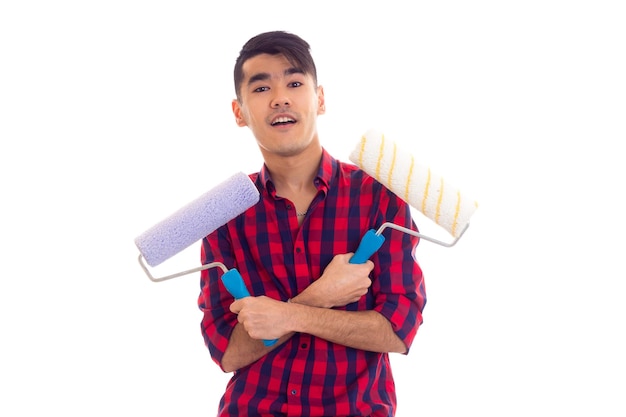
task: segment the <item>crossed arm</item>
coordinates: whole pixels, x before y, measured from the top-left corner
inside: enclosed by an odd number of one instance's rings
[[[357,349],[380,352],[406,352],[406,347],[403,341],[395,334],[389,321],[376,311],[346,311],[333,309],[359,300],[368,290],[371,284],[369,274],[373,268],[373,264],[370,260],[363,264],[352,264],[348,262],[352,254],[337,255],[327,267],[321,277],[289,302],[278,301],[264,296],[243,298],[232,303],[230,310],[238,315],[238,323],[232,333],[222,360],[223,371],[231,372],[248,365],[286,341],[296,332],[307,333],[330,341]],[[279,339],[277,343],[267,348],[260,339]]]

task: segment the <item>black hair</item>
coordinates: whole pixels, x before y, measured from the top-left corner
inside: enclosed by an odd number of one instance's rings
[[[315,64],[310,51],[310,46],[305,40],[294,34],[283,31],[272,31],[259,34],[248,40],[241,50],[235,64],[234,71],[234,81],[235,91],[238,99],[240,99],[240,88],[244,76],[242,67],[245,61],[260,54],[283,55],[292,65],[313,77],[315,84],[317,84],[317,73]]]

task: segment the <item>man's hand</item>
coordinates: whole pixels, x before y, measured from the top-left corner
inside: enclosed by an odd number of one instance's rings
[[[326,268],[321,276],[306,289],[296,297],[294,298],[294,302],[314,306],[327,308],[340,307],[358,301],[368,290],[371,285],[371,281],[369,275],[375,265],[369,260],[362,264],[350,264],[349,261],[353,255],[352,253],[336,255]]]
[[[285,303],[281,301],[277,301],[265,296],[251,297],[240,298],[230,305],[230,311],[237,314],[238,322],[242,324],[244,328],[251,338],[256,339],[263,339],[270,340],[277,339],[290,332],[285,325],[285,319],[288,315],[285,309]]]

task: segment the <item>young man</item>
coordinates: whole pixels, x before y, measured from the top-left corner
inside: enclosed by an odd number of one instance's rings
[[[234,372],[219,405],[218,416],[393,416],[396,408],[395,388],[388,353],[407,354],[421,322],[426,298],[421,268],[413,257],[418,238],[390,230],[382,247],[365,264],[350,264],[349,260],[366,231],[389,221],[416,230],[407,204],[354,165],[343,163],[332,157],[321,145],[316,126],[317,117],[325,112],[324,90],[317,83],[316,68],[307,43],[296,35],[284,32],[268,32],[255,36],[245,44],[235,64],[234,76],[236,95],[232,108],[237,125],[251,129],[264,159],[262,170],[250,176],[262,195],[259,203],[205,238],[202,245],[202,263],[218,261],[240,272],[252,296],[234,301],[220,281],[220,271],[213,269],[202,272],[199,305],[204,314],[201,326],[204,338],[214,361],[226,372]],[[271,347],[264,344],[264,340],[279,339]]]

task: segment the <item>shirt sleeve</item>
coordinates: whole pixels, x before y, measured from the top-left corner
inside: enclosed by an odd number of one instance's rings
[[[223,272],[221,268],[211,268],[201,271],[201,289],[198,301],[199,309],[204,313],[201,322],[201,330],[204,340],[213,360],[223,369],[221,362],[232,332],[237,322],[237,316],[228,309],[233,301],[232,296],[227,292],[220,279]],[[201,253],[201,260],[203,265],[213,262],[221,262],[228,268],[232,268],[234,262],[226,226],[222,226],[202,240]]]
[[[415,255],[416,246],[420,242],[418,237],[387,227],[382,233],[387,236],[382,246],[371,259],[375,265],[372,285],[375,296],[375,305],[374,309],[387,318],[390,322],[394,331],[407,347],[407,353],[423,320],[422,313],[426,303],[426,294],[423,274]],[[411,217],[410,206],[389,191],[389,204],[384,211],[380,213],[380,222],[390,222],[417,231],[417,227]]]

